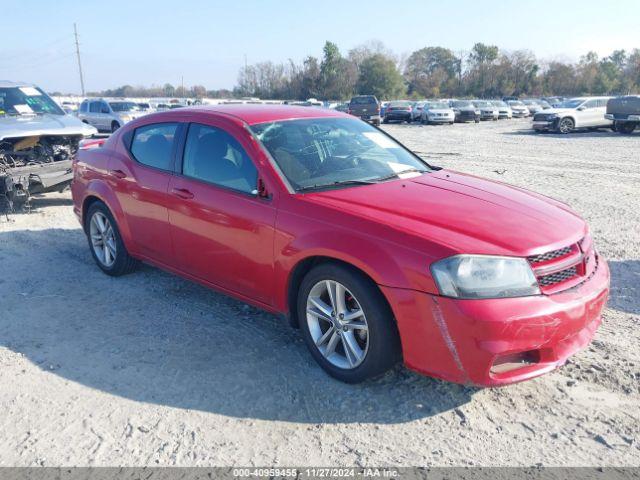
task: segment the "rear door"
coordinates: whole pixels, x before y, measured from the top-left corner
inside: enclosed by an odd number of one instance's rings
[[[597,126],[602,124],[604,119],[599,119],[600,110],[598,107],[598,100],[592,99],[585,102],[582,106],[585,109],[577,112],[579,117],[580,121],[578,126],[585,127],[592,127]]]
[[[205,124],[193,123],[188,126],[181,165],[169,185],[169,191],[173,198],[169,205],[169,217],[176,256],[183,271],[230,291],[266,304],[273,303],[273,248],[276,211],[273,198],[262,198],[257,193],[258,170],[253,160],[252,145],[246,137],[247,133],[225,119],[210,120]]]
[[[134,130],[112,157],[109,166],[110,181],[124,213],[135,252],[157,262],[168,265],[174,265],[174,260],[168,218],[168,188],[175,164],[176,140],[183,125],[177,122],[145,124]]]

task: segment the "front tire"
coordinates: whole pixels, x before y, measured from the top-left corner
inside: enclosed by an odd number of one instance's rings
[[[119,123],[115,121],[113,121],[111,125],[111,133],[115,133],[120,127]]]
[[[575,126],[575,123],[572,118],[566,117],[560,120],[557,128],[558,132],[562,134],[566,134],[570,133],[574,130]]]
[[[391,311],[380,291],[372,281],[359,272],[338,264],[326,263],[313,268],[304,278],[299,289],[297,303],[298,316],[303,337],[311,354],[319,365],[331,376],[346,383],[358,383],[385,373],[401,360],[401,349],[398,331]]]
[[[95,202],[90,207],[87,213],[85,229],[90,249],[95,262],[102,271],[111,276],[120,276],[132,272],[138,266],[138,261],[129,255],[124,244],[116,222],[113,216],[105,204],[101,202]]]

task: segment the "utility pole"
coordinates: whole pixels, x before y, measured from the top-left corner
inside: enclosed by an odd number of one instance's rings
[[[74,23],[74,32],[76,49],[77,59],[79,71],[81,87],[81,93],[84,98],[85,95],[85,91],[83,75],[81,63],[78,36],[77,30],[76,23]]]

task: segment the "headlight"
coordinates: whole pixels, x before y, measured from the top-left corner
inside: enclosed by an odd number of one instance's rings
[[[131,116],[127,114],[122,114],[124,115],[120,115],[120,118],[125,121],[127,122],[131,120],[132,118]]]
[[[547,119],[549,120],[553,120],[559,117],[558,116],[557,114],[548,114]]]
[[[480,110],[476,110],[473,112],[477,115],[479,115],[480,114]]]
[[[431,265],[431,271],[441,294],[445,296],[467,299],[519,297],[540,294],[540,290],[532,270],[526,259],[522,258],[475,255],[458,255],[438,261]]]

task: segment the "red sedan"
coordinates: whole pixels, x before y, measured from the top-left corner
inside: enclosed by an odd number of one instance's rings
[[[493,386],[524,380],[550,371],[588,344],[600,322],[609,291],[609,268],[595,250],[586,223],[565,204],[528,191],[431,166],[382,131],[348,115],[328,110],[285,106],[220,106],[175,110],[149,115],[126,124],[101,145],[85,144],[74,164],[73,207],[86,233],[95,262],[107,274],[116,276],[131,272],[142,260],[285,317],[300,330],[314,358],[330,375],[347,382],[357,382],[381,374],[400,361],[418,372],[456,382]]]

